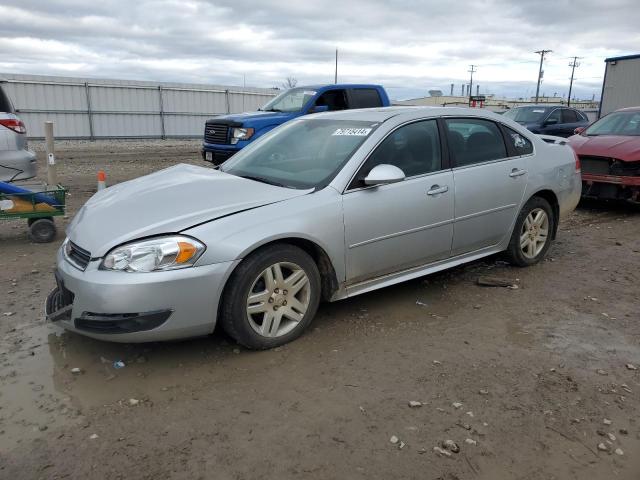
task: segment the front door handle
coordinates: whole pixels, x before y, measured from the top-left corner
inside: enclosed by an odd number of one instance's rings
[[[509,175],[509,176],[513,178],[521,176],[526,174],[528,172],[525,170],[514,168]]]
[[[440,194],[444,193],[448,191],[448,186],[442,186],[442,187],[436,184],[431,187],[430,190],[427,191],[427,195],[431,196]]]

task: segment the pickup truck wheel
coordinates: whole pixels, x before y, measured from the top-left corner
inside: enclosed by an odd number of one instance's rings
[[[551,244],[551,239],[556,220],[550,205],[546,200],[540,197],[532,197],[524,206],[519,214],[506,252],[509,260],[517,266],[529,266],[537,263],[544,258]]]
[[[317,311],[321,292],[320,274],[314,261],[307,253],[295,246],[283,244],[277,244],[257,251],[246,258],[234,271],[225,289],[221,311],[221,320],[224,330],[240,344],[250,349],[264,349],[273,348],[289,342],[301,335],[311,322]]]

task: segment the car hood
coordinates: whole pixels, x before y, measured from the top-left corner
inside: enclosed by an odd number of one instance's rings
[[[93,258],[102,257],[112,248],[125,242],[154,235],[179,232],[195,225],[250,209],[304,195],[312,191],[283,188],[238,177],[209,168],[180,164],[136,179],[115,185],[97,193],[82,207],[68,227],[67,234],[71,241],[91,253]]]
[[[574,135],[567,139],[578,155],[599,156],[618,159],[626,162],[640,161],[640,136],[615,136],[611,135],[593,136]]]
[[[252,127],[258,129],[263,126],[267,125],[280,124],[300,115],[300,112],[279,112],[255,111],[216,117],[207,121],[207,124],[224,123],[234,123],[241,124],[245,127]]]

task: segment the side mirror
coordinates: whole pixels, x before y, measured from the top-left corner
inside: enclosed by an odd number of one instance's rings
[[[544,125],[553,125],[558,124],[558,119],[554,118],[549,118],[551,119],[547,119],[544,123]]]
[[[405,173],[399,168],[395,166],[387,164],[381,164],[374,167],[369,173],[364,180],[365,185],[372,186],[379,185],[383,185],[395,183],[405,180]]]
[[[585,127],[579,127],[575,128],[573,133],[576,135],[579,135],[583,133],[586,129]]]
[[[316,105],[310,108],[308,113],[317,113],[326,112],[329,110],[329,106],[327,105]]]

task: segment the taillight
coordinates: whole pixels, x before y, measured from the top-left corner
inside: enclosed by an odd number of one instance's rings
[[[575,151],[574,150],[575,164],[575,172],[577,173],[581,173],[581,163],[579,157]]]
[[[20,119],[0,119],[0,125],[10,129],[17,133],[22,134],[26,134],[26,129],[25,125]]]

